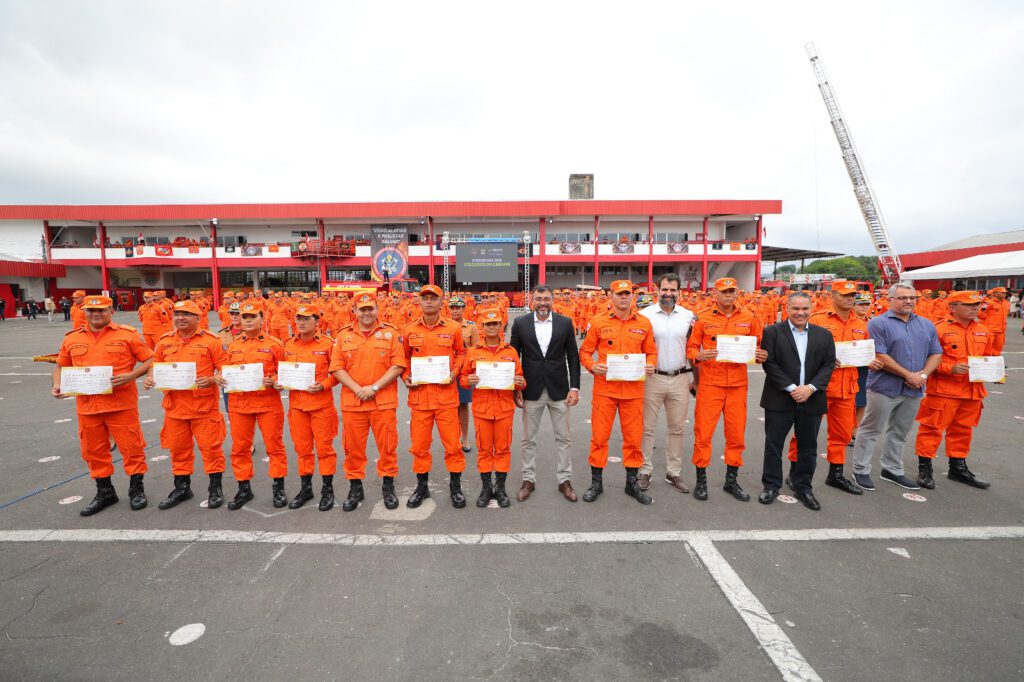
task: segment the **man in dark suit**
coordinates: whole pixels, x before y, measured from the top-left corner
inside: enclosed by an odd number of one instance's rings
[[[782,482],[782,457],[786,438],[792,428],[795,432],[798,450],[797,459],[788,482],[797,498],[809,509],[820,510],[820,505],[813,494],[811,484],[816,464],[817,437],[822,417],[827,411],[826,390],[835,366],[835,347],[832,335],[826,328],[808,324],[811,311],[811,299],[806,293],[798,292],[789,296],[786,303],[787,320],[765,328],[762,339],[762,347],[769,355],[763,366],[766,376],[760,404],[765,411],[765,444],[762,482],[765,487],[758,500],[763,504],[771,504],[778,495]]]
[[[554,298],[552,290],[545,286],[538,286],[533,290],[532,301],[533,313],[518,317],[512,324],[510,344],[520,355],[526,387],[522,392],[523,397],[524,433],[521,446],[522,454],[523,480],[517,495],[518,501],[525,501],[535,489],[535,463],[537,434],[545,407],[548,410],[558,450],[558,490],[571,502],[578,500],[571,483],[569,408],[579,403],[580,363],[573,324],[569,318],[552,312]]]

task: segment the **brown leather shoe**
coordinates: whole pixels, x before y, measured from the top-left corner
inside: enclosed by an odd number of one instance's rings
[[[534,482],[524,480],[517,494],[517,500],[521,502],[527,500],[535,488]]]
[[[558,489],[568,501],[573,502],[577,502],[577,496],[572,487],[571,482],[567,481],[558,485]]]
[[[666,474],[665,481],[671,485],[676,490],[681,493],[689,493],[690,489],[680,477]]]
[[[645,491],[649,489],[650,485],[651,478],[650,474],[646,474],[640,473],[637,478],[637,485],[640,490]]]

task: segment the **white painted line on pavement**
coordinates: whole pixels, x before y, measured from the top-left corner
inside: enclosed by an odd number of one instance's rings
[[[704,540],[715,542],[751,541],[758,542],[878,540],[969,540],[1024,539],[1024,525],[1017,526],[853,528],[750,530],[580,532],[465,534],[417,534],[391,535],[183,529],[173,530],[145,529],[48,529],[0,530],[0,542],[184,542],[234,544],[279,544],[412,547],[421,546],[590,544],[635,544],[680,543]],[[291,512],[287,510],[271,515],[252,509],[261,516],[270,517]]]
[[[285,551],[289,546],[283,543],[271,556],[269,559],[255,576],[250,580],[251,584],[255,584],[262,574],[266,573],[273,564]]]
[[[0,376],[52,376],[52,373],[0,373]],[[20,382],[11,382],[14,383],[22,383]]]
[[[711,576],[750,630],[759,644],[782,675],[784,680],[810,682],[817,681],[821,679],[759,600],[749,589],[709,538],[696,538],[687,542],[704,564]]]

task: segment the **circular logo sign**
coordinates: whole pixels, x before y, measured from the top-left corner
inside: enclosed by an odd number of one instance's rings
[[[407,270],[407,263],[405,254],[394,247],[384,247],[375,254],[372,259],[371,265],[374,276],[378,279],[388,279],[403,276]]]

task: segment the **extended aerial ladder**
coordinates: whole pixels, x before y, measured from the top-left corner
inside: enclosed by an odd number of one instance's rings
[[[855,195],[876,251],[883,282],[889,286],[899,281],[903,268],[898,254],[894,249],[883,217],[848,128],[826,74],[824,67],[813,43],[807,43],[805,47],[821,93],[849,175],[852,182]]]

